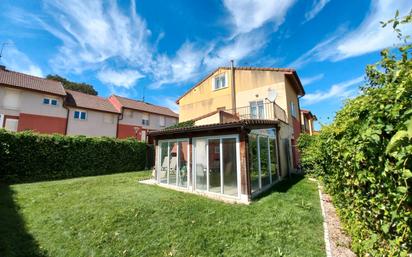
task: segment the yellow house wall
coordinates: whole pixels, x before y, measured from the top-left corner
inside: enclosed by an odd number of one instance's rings
[[[190,120],[209,113],[215,111],[221,107],[231,108],[231,81],[230,70],[220,69],[214,73],[214,74],[204,81],[198,86],[192,90],[179,101],[179,122]],[[212,81],[215,76],[223,73],[227,73],[227,87],[222,89],[216,90],[212,90]]]
[[[236,70],[235,77],[236,99],[236,107],[248,107],[251,101],[258,101],[262,100],[266,103],[269,103],[266,99],[268,96],[268,89],[271,88],[275,90],[277,94],[276,103],[285,110],[286,108],[285,76],[282,72],[267,71],[245,70]]]

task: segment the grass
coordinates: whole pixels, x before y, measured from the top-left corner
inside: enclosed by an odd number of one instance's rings
[[[281,183],[268,193],[249,206],[228,204],[198,196],[149,185],[137,184],[137,179],[147,176],[149,172],[134,172],[111,175],[7,186],[0,186],[0,256],[10,257],[15,256],[181,256],[325,256],[321,213],[316,185],[306,179],[297,178]]]

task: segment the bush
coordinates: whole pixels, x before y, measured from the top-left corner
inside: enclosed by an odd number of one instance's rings
[[[30,132],[10,132],[0,129],[0,181],[8,183],[28,182],[98,175],[144,169],[147,164],[147,149],[150,149],[145,144],[132,139],[127,139],[123,140],[104,137],[95,137],[52,135],[42,135]]]
[[[302,137],[299,141],[302,153],[302,160],[308,171],[321,176],[326,188],[332,195],[340,216],[352,238],[353,248],[360,256],[405,256],[412,251],[412,193],[411,189],[412,179],[412,74],[411,45],[407,45],[400,48],[392,55],[387,49],[382,52],[382,60],[376,65],[367,67],[368,83],[362,89],[362,94],[354,99],[347,101],[342,109],[337,114],[332,124],[322,128],[319,136],[309,139]],[[403,22],[396,19],[391,22],[398,24]],[[403,21],[408,22],[412,19],[410,15]]]

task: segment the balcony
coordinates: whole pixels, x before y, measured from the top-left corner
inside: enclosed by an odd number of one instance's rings
[[[282,121],[288,123],[286,114],[285,110],[278,105],[274,103],[269,103],[257,102],[249,106],[239,107],[235,109],[227,109],[223,111],[226,113],[234,114],[236,118],[240,120],[249,119],[258,119],[275,120],[277,119]]]

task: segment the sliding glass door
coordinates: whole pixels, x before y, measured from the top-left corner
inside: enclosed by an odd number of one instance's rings
[[[252,130],[249,134],[249,140],[248,144],[249,152],[249,170],[251,185],[251,189],[252,193],[256,192],[270,185],[278,180],[277,169],[277,159],[276,136],[275,129],[261,129],[259,130]]]
[[[159,141],[158,148],[158,156],[157,179],[159,183],[166,184],[174,185],[184,187],[188,187],[187,179],[189,170],[188,169],[189,143],[187,139],[183,139],[181,140]]]
[[[238,182],[239,174],[239,160],[238,135],[232,136],[225,136],[205,138],[198,138],[194,139],[194,151],[195,189],[197,190],[233,196],[239,196],[239,190]]]

